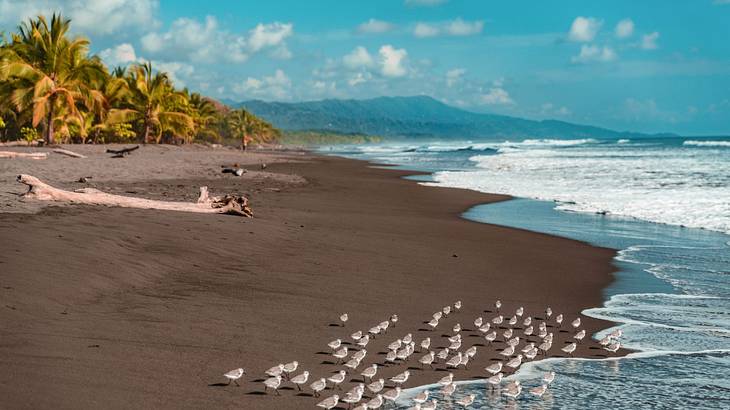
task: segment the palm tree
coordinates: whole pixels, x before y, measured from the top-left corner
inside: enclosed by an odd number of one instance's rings
[[[229,130],[234,137],[241,139],[241,149],[246,150],[249,142],[251,142],[253,133],[255,129],[255,117],[243,109],[238,109],[230,112],[226,119],[226,123]]]
[[[150,62],[131,67],[129,74],[126,78],[129,94],[122,106],[126,108],[112,109],[109,113],[109,123],[132,122],[140,122],[143,129],[143,139],[144,143],[150,142],[150,138],[154,133],[155,141],[159,142],[164,132],[169,131],[175,134],[182,135],[186,134],[194,129],[194,124],[192,119],[189,115],[175,110],[174,107],[184,105],[186,102],[183,96],[175,91],[166,73],[154,73]]]
[[[97,57],[88,58],[89,41],[83,37],[67,38],[70,20],[54,13],[49,24],[44,16],[40,16],[35,20],[30,19],[19,26],[19,33],[13,36],[12,44],[3,47],[0,65],[0,80],[9,86],[3,88],[10,103],[20,112],[32,109],[32,126],[36,127],[45,120],[45,141],[50,144],[54,142],[54,128],[58,123],[65,128],[67,119],[77,117],[81,120],[77,105],[91,106],[101,103],[102,95],[93,89],[92,84],[104,75],[103,66]]]

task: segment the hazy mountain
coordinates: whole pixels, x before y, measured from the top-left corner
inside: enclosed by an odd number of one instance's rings
[[[408,97],[382,97],[365,100],[344,100],[332,99],[317,101],[289,103],[253,100],[235,104],[272,123],[277,127],[286,130],[322,130],[345,133],[354,133],[392,137],[503,138],[629,138],[646,137],[650,135],[630,132],[620,132],[602,128],[552,120],[537,121],[501,115],[474,113],[450,106],[426,96]]]

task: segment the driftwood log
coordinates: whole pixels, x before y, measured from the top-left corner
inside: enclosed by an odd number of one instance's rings
[[[52,152],[56,153],[76,158],[86,158],[86,156],[77,153],[69,150],[58,148],[52,150],[54,151]]]
[[[22,196],[44,201],[70,202],[69,203],[149,209],[202,213],[230,214],[248,217],[253,217],[253,213],[248,204],[248,199],[242,196],[227,195],[222,197],[210,197],[206,186],[200,187],[200,196],[196,203],[161,201],[110,194],[91,188],[85,188],[72,191],[62,190],[49,185],[32,176],[22,174],[17,177],[17,181],[28,186],[28,191]]]
[[[133,151],[139,149],[139,145],[133,147],[121,149],[122,150],[117,150],[107,149],[106,151],[107,153],[116,154],[111,157],[114,158],[121,158],[129,154]]]
[[[16,140],[18,141],[14,141],[0,142],[0,146],[8,147],[13,146],[38,146],[43,145],[43,140],[28,141],[24,140]]]
[[[19,152],[9,151],[0,151],[0,158],[19,158],[42,159],[46,159],[48,155],[47,153],[38,153],[40,152],[32,153]]]

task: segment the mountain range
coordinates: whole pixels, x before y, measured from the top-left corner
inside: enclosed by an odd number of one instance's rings
[[[380,97],[366,100],[336,99],[302,102],[269,102],[253,100],[229,104],[235,107],[241,107],[266,120],[282,130],[297,131],[322,131],[348,134],[352,133],[394,138],[525,138],[595,138],[604,139],[667,136],[671,134],[656,134],[652,135],[625,131],[616,131],[599,127],[575,124],[557,120],[532,120],[502,115],[477,113],[450,106],[428,96]]]

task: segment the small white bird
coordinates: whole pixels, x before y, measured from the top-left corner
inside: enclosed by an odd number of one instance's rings
[[[333,384],[333,388],[336,387],[340,388],[340,384],[344,382],[346,377],[346,371],[342,370],[339,371],[339,372],[333,375],[327,379],[327,380]]]
[[[338,395],[334,395],[332,396],[327,398],[316,404],[317,407],[319,407],[323,408],[327,410],[330,410],[337,406],[339,402],[339,397]]]
[[[529,336],[533,334],[533,326],[529,326],[525,328],[523,332],[525,336]]]
[[[392,401],[396,401],[399,397],[402,391],[401,387],[396,387],[396,388],[386,391],[382,394],[382,395],[385,400]]]
[[[376,393],[380,392],[384,387],[385,386],[385,382],[383,378],[371,383],[366,386],[371,392]]]
[[[428,338],[423,339],[420,344],[421,349],[428,350],[430,347],[431,341],[430,337],[426,337]]]
[[[282,373],[284,368],[284,364],[279,364],[276,366],[272,367],[265,372],[268,376],[273,377],[280,376]]]
[[[500,300],[497,300],[494,305],[497,311],[501,308],[502,304]]]
[[[374,326],[368,330],[368,332],[373,338],[381,332],[381,328],[378,326]]]
[[[560,314],[558,315],[557,315],[555,320],[558,325],[558,327],[561,327],[563,320],[563,316],[564,315]]]
[[[456,335],[448,337],[448,341],[452,343],[456,341],[461,341],[461,334],[456,334]]]
[[[363,336],[363,332],[361,331],[357,331],[351,335],[351,338],[356,341],[358,341]]]
[[[243,368],[239,368],[230,371],[224,374],[224,377],[228,378],[228,383],[229,385],[232,381],[233,382],[238,386],[240,386],[237,381],[239,379],[245,374],[245,370]]]
[[[520,306],[520,307],[516,309],[515,315],[521,317],[523,316],[524,312],[524,307]]]
[[[409,333],[402,338],[404,344],[409,344],[412,342],[413,338],[411,333]]]
[[[546,317],[549,318],[552,316],[553,312],[551,308],[549,307],[547,307],[545,313],[546,313]]]
[[[492,319],[492,323],[498,325],[503,323],[504,319],[505,318],[501,315],[498,315],[498,316]]]
[[[433,329],[434,329],[438,326],[439,322],[439,320],[437,319],[431,319],[427,324]]]
[[[561,349],[563,352],[567,353],[572,356],[572,354],[576,349],[577,346],[576,343],[571,343]]]
[[[446,348],[442,350],[437,354],[437,357],[442,360],[446,360],[450,351],[448,350],[450,349]]]
[[[337,339],[328,343],[328,347],[329,347],[333,350],[335,350],[339,348],[340,347],[342,343],[341,339]]]
[[[490,344],[495,340],[497,335],[496,331],[492,331],[485,336],[485,340]]]
[[[390,350],[386,355],[386,359],[385,357],[386,362],[394,363],[397,359],[397,352],[394,350]]]
[[[460,332],[462,328],[460,323],[456,323],[453,327],[452,329],[454,333],[458,333]]]
[[[519,344],[520,340],[519,336],[517,336],[513,338],[506,341],[506,344],[510,346],[516,347]]]
[[[462,353],[461,352],[457,352],[457,354],[450,358],[446,363],[447,367],[456,368],[461,364],[462,357]]]
[[[582,330],[580,331],[574,335],[574,339],[575,339],[578,341],[582,341],[586,334],[586,331],[584,330]]]
[[[362,399],[363,393],[357,390],[353,389],[342,397],[341,400],[351,406],[353,404],[358,403]],[[358,406],[356,408],[365,409],[366,409],[366,404],[362,404]]]
[[[510,356],[514,354],[515,349],[513,346],[509,345],[507,347],[502,350],[499,354],[505,356]]]
[[[281,376],[276,376],[267,379],[263,382],[265,386],[265,392],[267,388],[268,389],[273,389],[278,396],[279,393],[278,388],[279,388],[281,384],[282,378]]]
[[[463,407],[467,407],[471,405],[475,400],[476,396],[475,394],[470,394],[461,398],[456,401],[457,404]]]
[[[295,372],[298,367],[298,361],[292,361],[292,362],[285,364],[282,369],[284,374],[285,373],[288,377],[289,374]]]
[[[516,325],[518,320],[517,317],[518,316],[513,316],[509,319],[508,323],[511,327],[512,326]]]
[[[435,353],[432,351],[424,355],[418,360],[421,365],[427,365],[431,367],[432,367],[432,363],[434,362],[435,357]]]
[[[502,373],[497,373],[496,375],[492,376],[487,379],[487,383],[489,383],[491,387],[498,387],[502,381],[503,375]]]
[[[352,355],[352,359],[353,358],[360,361],[367,355],[367,350],[365,349],[363,349],[356,352]]]
[[[472,358],[476,355],[477,351],[477,346],[472,346],[465,351],[465,355],[471,358]]]
[[[547,384],[549,385],[554,381],[556,374],[554,371],[548,371],[543,377],[543,381]]]
[[[599,341],[599,344],[603,346],[606,346],[610,344],[613,340],[610,336],[607,336],[605,337]]]
[[[379,324],[378,326],[383,333],[387,333],[387,330],[390,325],[390,321],[384,321],[380,323]]]
[[[304,372],[292,378],[291,379],[290,381],[296,385],[297,385],[298,390],[302,391],[301,390],[301,385],[306,384],[307,380],[308,382],[309,373],[308,371],[304,371]]]
[[[466,368],[468,368],[468,363],[470,359],[470,356],[463,354],[461,358],[460,365],[462,365]]]
[[[537,397],[542,397],[543,395],[546,391],[548,387],[545,383],[540,386],[538,386],[529,390],[530,394],[531,394]]]
[[[520,354],[515,358],[514,358],[507,362],[506,366],[510,367],[514,369],[518,368],[521,364],[522,362],[523,356],[524,355]]]
[[[402,346],[402,341],[401,339],[397,339],[396,341],[390,343],[387,348],[389,349],[387,350],[397,350],[401,348]]]
[[[533,342],[531,342],[527,344],[521,349],[522,354],[523,353],[525,353],[535,348],[535,343]]]
[[[454,303],[454,307],[457,311],[461,309],[462,305],[462,302],[459,300]]]
[[[361,361],[356,358],[351,358],[351,359],[347,361],[344,365],[346,367],[352,370],[355,370],[360,365]]]
[[[370,409],[377,409],[381,407],[383,405],[384,401],[382,395],[378,394],[376,396],[366,403],[367,408]]]
[[[444,306],[442,310],[443,314],[447,316],[451,313],[451,306]]]
[[[574,328],[576,328],[580,327],[581,323],[581,319],[579,318],[577,318],[571,323]]]
[[[518,380],[515,380],[507,385],[505,390],[503,394],[513,399],[516,399],[520,394],[522,390],[522,386]]]
[[[438,321],[439,320],[442,318],[443,314],[441,311],[437,311],[439,312],[435,312],[432,316],[432,318]]]
[[[453,394],[456,390],[457,386],[453,383],[450,383],[442,388],[441,392],[445,397],[449,397],[453,395]]]
[[[550,342],[542,342],[538,347],[539,350],[541,350],[546,353],[551,349],[552,345],[552,343]]]
[[[360,374],[364,377],[363,381],[366,378],[370,380],[377,374],[378,367],[377,369],[377,364],[371,364],[373,365],[366,367]]]
[[[623,333],[624,332],[620,329],[616,329],[610,333],[609,334],[608,336],[615,339],[622,337]]]
[[[609,345],[603,348],[606,350],[610,352],[615,352],[620,349],[621,345],[621,343],[617,341],[615,342],[613,342]]]
[[[430,391],[429,390],[425,390],[420,392],[415,396],[413,397],[413,401],[418,404],[422,404],[428,401],[429,395],[430,395]]]
[[[510,328],[509,328],[505,330],[502,335],[504,338],[506,340],[512,337],[513,334],[513,330]]]
[[[346,323],[349,319],[349,317],[347,313],[343,313],[339,318],[342,323],[343,328],[344,327]]]
[[[532,349],[525,353],[525,358],[529,360],[533,360],[537,355],[538,353],[538,349],[536,348],[532,348]]]
[[[444,386],[452,383],[453,381],[453,373],[449,373],[449,374],[441,378],[437,383],[442,386]]]
[[[399,386],[405,383],[408,379],[410,375],[410,371],[406,370],[390,379],[392,382]]]
[[[502,362],[496,362],[485,368],[486,371],[491,374],[494,375],[501,372],[503,366]]]
[[[393,326],[394,328],[397,322],[398,322],[399,318],[397,314],[392,314],[390,320],[392,322]]]
[[[438,405],[438,401],[435,399],[431,399],[430,401],[425,403],[421,405],[420,410],[434,410],[436,409]]]
[[[486,333],[490,330],[491,326],[490,323],[486,323],[479,327],[478,331],[482,333]]]
[[[483,319],[482,317],[478,317],[473,321],[474,325],[476,328],[480,328],[483,324]]]
[[[310,384],[310,388],[312,389],[314,396],[315,397],[319,397],[321,391],[325,389],[327,385],[327,382],[325,378],[321,378],[317,380]]]
[[[333,353],[333,357],[336,358],[338,363],[348,355],[348,348],[345,346],[337,350]]]
[[[359,339],[356,343],[358,346],[363,347],[367,346],[370,340],[370,336],[369,335],[365,335],[365,336]]]
[[[523,325],[526,326],[530,326],[532,323],[532,317],[528,317],[523,320]]]
[[[455,351],[459,349],[461,349],[460,348],[462,344],[461,340],[456,340],[458,341],[453,342],[449,345],[448,349]]]

